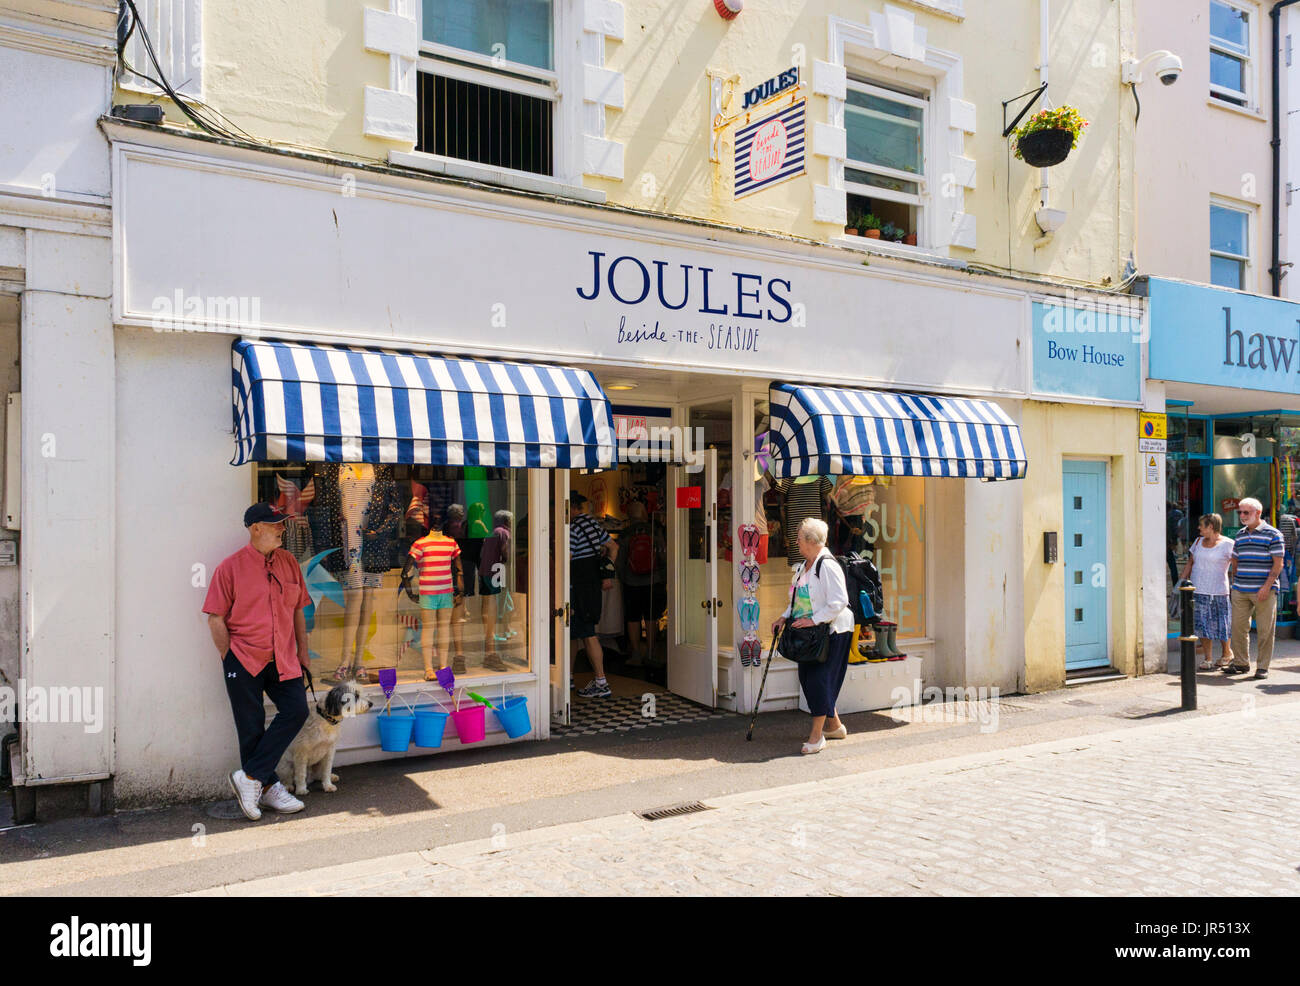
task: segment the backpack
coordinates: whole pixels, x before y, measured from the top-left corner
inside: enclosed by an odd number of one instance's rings
[[[654,546],[652,537],[647,529],[642,528],[632,535],[629,542],[627,568],[632,573],[638,575],[650,575],[654,569]]]
[[[883,588],[877,568],[869,557],[854,553],[847,556],[831,556],[843,572],[851,610],[856,624],[865,625],[877,623],[881,618],[883,607]],[[817,573],[820,577],[820,566],[823,559],[819,559]]]

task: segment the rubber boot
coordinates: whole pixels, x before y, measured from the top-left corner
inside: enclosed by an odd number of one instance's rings
[[[892,661],[905,659],[907,655],[898,650],[896,641],[897,625],[891,625],[886,636],[886,646],[889,652],[888,659]]]

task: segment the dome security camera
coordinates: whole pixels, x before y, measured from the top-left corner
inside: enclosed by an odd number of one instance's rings
[[[1173,85],[1179,78],[1183,69],[1182,61],[1179,57],[1168,52],[1155,61],[1152,66],[1152,70],[1158,80],[1165,86]]]
[[[1165,86],[1173,85],[1182,74],[1183,66],[1181,58],[1168,50],[1160,50],[1148,54],[1140,60],[1132,59],[1125,60],[1122,64],[1121,82],[1136,86],[1144,81],[1144,69],[1150,68],[1157,79]]]

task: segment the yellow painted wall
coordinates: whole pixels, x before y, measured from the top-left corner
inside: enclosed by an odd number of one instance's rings
[[[1138,494],[1142,477],[1137,449],[1137,410],[1033,402],[1025,402],[1021,428],[1030,467],[1024,483],[1024,551],[1026,690],[1033,693],[1063,686],[1065,679],[1065,565],[1043,563],[1043,531],[1063,532],[1062,462],[1067,457],[1106,459],[1110,462],[1110,490],[1108,523],[1110,542],[1111,653],[1113,665],[1126,674],[1141,673],[1141,532],[1139,523]]]
[[[964,98],[977,105],[978,133],[965,138],[964,155],[977,161],[977,188],[966,193],[965,211],[978,221],[978,250],[950,249],[951,255],[971,262],[1096,284],[1117,282],[1134,237],[1132,198],[1133,136],[1131,97],[1119,83],[1120,49],[1132,49],[1134,0],[1052,0],[1051,103],[1077,105],[1092,125],[1068,162],[1051,170],[1052,204],[1070,212],[1065,227],[1048,243],[1037,242],[1038,172],[1008,156],[1001,130],[1001,102],[1038,85],[1039,2],[967,0],[962,21],[905,0],[894,0],[928,30],[927,45],[960,55]],[[706,0],[625,0],[625,40],[606,42],[606,67],[625,73],[625,110],[606,110],[606,137],[625,144],[624,180],[585,179],[619,205],[823,240],[843,230],[813,220],[813,185],[827,183],[827,159],[810,155],[808,174],[736,202],[732,196],[730,143],[719,165],[709,164],[706,69],[740,73],[743,85],[757,84],[797,61],[811,84],[813,59],[827,59],[829,16],[866,24],[887,0],[749,0],[740,16],[726,23]],[[388,58],[362,48],[362,4],[354,0],[230,0],[204,6],[205,101],[261,140],[377,161],[408,145],[362,136],[363,87],[388,85]],[[809,93],[809,146],[814,122],[826,120],[827,100]],[[115,101],[141,101],[138,94],[117,92]],[[168,120],[183,124],[184,118],[172,109]]]

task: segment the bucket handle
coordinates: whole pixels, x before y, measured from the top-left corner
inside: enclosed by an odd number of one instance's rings
[[[442,712],[447,713],[448,710],[442,704],[437,695],[434,691],[427,689],[421,689],[416,692],[416,697],[417,701],[422,695],[427,695],[433,699],[434,704],[436,704]]]
[[[399,699],[407,708],[409,714],[414,715],[414,707],[400,694],[396,690],[389,696],[381,715],[385,713],[391,715],[391,706],[394,698]]]

